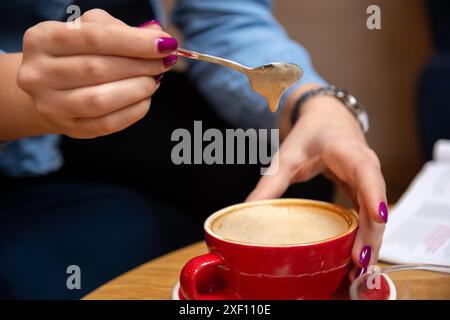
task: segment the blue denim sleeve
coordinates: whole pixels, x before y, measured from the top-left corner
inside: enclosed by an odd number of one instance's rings
[[[173,21],[181,30],[185,39],[185,46],[189,49],[223,57],[253,67],[276,61],[296,63],[301,66],[304,71],[304,77],[283,95],[278,112],[274,113],[270,112],[264,99],[250,88],[246,77],[235,71],[219,66],[202,62],[189,62],[189,75],[202,93],[211,103],[218,114],[231,123],[239,127],[272,128],[277,127],[277,121],[288,94],[302,83],[315,83],[324,84],[325,82],[314,70],[308,53],[301,45],[290,39],[283,27],[277,22],[271,11],[272,0],[178,0],[173,17]]]
[[[7,143],[0,143],[0,172],[9,176],[32,176],[45,174],[58,169],[62,166],[63,160],[58,148],[59,141],[60,137],[57,135],[44,135],[41,136],[26,138]],[[4,53],[4,51],[0,50],[0,54]]]
[[[44,136],[31,137],[18,140],[6,144],[0,154],[0,171],[4,174],[10,176],[29,176],[42,175],[57,170],[62,166],[63,162],[62,156],[59,151],[58,147],[60,136],[56,135],[42,135]]]

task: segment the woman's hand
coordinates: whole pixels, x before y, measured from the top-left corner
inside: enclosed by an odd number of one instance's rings
[[[144,117],[149,109],[151,97],[158,88],[161,74],[169,70],[176,61],[176,56],[169,54],[179,46],[176,40],[162,30],[157,23],[147,28],[139,28],[131,27],[111,16],[103,10],[95,9],[87,12],[80,18],[80,29],[69,29],[66,23],[51,21],[40,23],[27,30],[24,36],[22,62],[18,72],[17,81],[19,86],[30,95],[38,112],[42,117],[44,133],[56,133],[78,138],[90,138],[109,134],[123,129]]]
[[[387,209],[385,184],[380,167],[380,163],[375,153],[368,147],[363,133],[358,122],[345,105],[333,97],[317,96],[308,100],[301,108],[300,116],[295,125],[290,131],[279,149],[279,157],[274,157],[271,166],[279,169],[276,174],[263,176],[252,193],[248,197],[247,201],[275,198],[280,197],[286,190],[290,184],[306,181],[321,173],[331,178],[339,185],[343,187],[353,200],[355,207],[359,212],[359,228],[352,252],[352,258],[355,265],[350,274],[351,280],[371,264],[376,263],[388,214]]]

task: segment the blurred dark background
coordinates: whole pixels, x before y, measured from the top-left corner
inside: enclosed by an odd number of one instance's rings
[[[328,0],[274,0],[275,14],[287,30],[291,37],[303,44],[308,49],[317,71],[330,82],[347,89],[359,98],[369,111],[371,128],[367,137],[370,144],[380,157],[388,188],[388,198],[391,203],[396,202],[425,162],[431,158],[432,146],[438,138],[450,138],[450,53],[450,2],[445,0],[344,0],[340,1]],[[366,26],[367,17],[366,10],[369,5],[378,5],[381,10],[381,30],[369,30]],[[336,202],[351,206],[349,199],[339,189],[336,194]],[[176,0],[168,0],[168,12]]]
[[[372,126],[367,138],[370,144],[380,156],[388,188],[388,198],[392,204],[405,190],[424,162],[430,159],[432,147],[437,138],[450,138],[450,2],[445,0],[354,0],[336,1],[330,0],[300,1],[277,0],[275,4],[275,12],[292,37],[306,46],[312,56],[316,69],[329,81],[345,88],[359,97],[369,111]],[[381,8],[381,30],[370,30],[366,29],[367,7],[374,4]],[[338,191],[336,200],[341,203],[349,204],[348,200]]]

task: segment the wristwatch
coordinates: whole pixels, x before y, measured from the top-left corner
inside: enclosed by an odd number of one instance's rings
[[[313,89],[305,93],[298,99],[293,108],[291,115],[291,124],[294,125],[298,118],[299,114],[300,107],[310,98],[317,95],[323,95],[334,96],[340,101],[352,112],[359,122],[364,133],[367,133],[369,129],[369,118],[367,112],[363,106],[354,96],[350,94],[346,91],[338,88],[332,85]]]

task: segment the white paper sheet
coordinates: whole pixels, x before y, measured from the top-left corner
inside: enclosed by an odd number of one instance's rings
[[[387,225],[380,254],[380,260],[393,263],[425,263],[450,266],[450,141],[441,141],[435,147],[435,155],[436,159],[427,163],[413,181],[405,193],[390,213],[389,221]]]

